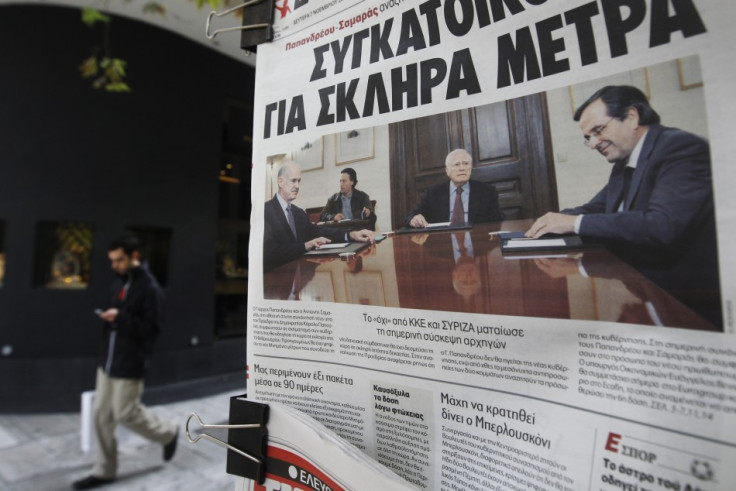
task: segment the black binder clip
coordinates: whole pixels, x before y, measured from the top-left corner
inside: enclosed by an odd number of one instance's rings
[[[211,11],[207,18],[205,36],[209,39],[213,39],[216,35],[224,32],[237,31],[242,31],[240,47],[247,52],[256,52],[259,44],[273,40],[274,0],[250,0],[220,12]],[[242,8],[242,25],[238,26],[216,29],[210,32],[210,26],[212,17],[220,17],[231,13]]]
[[[227,473],[251,479],[261,484],[265,481],[266,467],[265,462],[268,438],[267,424],[269,413],[269,405],[246,400],[244,396],[235,396],[230,398],[229,424],[205,424],[196,413],[192,413],[187,419],[185,429],[187,440],[191,443],[196,443],[203,438],[228,448],[226,468]],[[201,433],[194,437],[190,433],[189,426],[191,419],[195,418],[202,429],[228,429],[227,443],[206,433]]]

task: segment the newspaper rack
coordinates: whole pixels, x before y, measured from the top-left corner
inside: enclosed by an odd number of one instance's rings
[[[244,395],[230,397],[229,424],[204,424],[197,413],[191,413],[186,422],[185,429],[187,438],[190,443],[196,443],[203,438],[228,448],[226,467],[227,473],[255,480],[260,484],[264,483],[266,472],[265,458],[268,441],[268,431],[267,426],[269,415],[269,405],[246,400]],[[190,433],[189,425],[193,417],[203,429],[228,429],[227,443],[206,433],[201,433],[193,437]]]
[[[259,44],[273,40],[274,0],[249,0],[220,12],[211,11],[207,17],[205,34],[208,39],[213,39],[217,34],[234,31],[241,31],[241,38],[240,47],[247,52],[256,52]],[[240,26],[222,28],[216,29],[210,32],[210,25],[213,17],[219,17],[227,15],[242,8],[242,25]]]

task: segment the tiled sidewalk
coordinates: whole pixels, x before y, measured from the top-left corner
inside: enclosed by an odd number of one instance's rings
[[[166,404],[149,406],[154,410],[179,422],[180,428],[177,452],[171,462],[164,463],[162,459],[162,447],[131,433],[124,435],[119,443],[119,468],[117,481],[101,489],[108,490],[198,490],[234,490],[234,477],[225,473],[226,449],[204,440],[190,445],[184,433],[185,421],[191,412],[197,412],[206,424],[224,423],[228,420],[229,396],[242,394],[243,390]],[[81,450],[80,433],[80,412],[43,414],[0,414],[0,491],[35,491],[70,490],[72,482],[88,475],[94,460],[94,452],[85,453]],[[199,430],[195,420],[190,426],[191,430]],[[225,440],[226,434],[212,434]]]

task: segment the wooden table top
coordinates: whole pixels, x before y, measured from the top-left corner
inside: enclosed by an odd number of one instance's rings
[[[264,298],[321,301],[430,310],[551,318],[607,321],[713,330],[712,325],[604,248],[588,248],[555,253],[503,255],[498,240],[491,232],[525,230],[530,226],[531,220],[516,220],[477,225],[470,230],[457,232],[438,231],[427,233],[392,235],[380,243],[363,250],[350,260],[329,257],[317,259],[301,258],[264,275]]]

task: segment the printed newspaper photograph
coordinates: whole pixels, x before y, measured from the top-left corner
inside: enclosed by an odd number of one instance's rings
[[[736,115],[733,89],[736,6],[724,0],[577,0],[563,3],[525,0],[326,0],[275,1],[274,40],[257,47],[248,316],[248,398],[303,412],[406,483],[406,489],[731,489],[736,473],[730,463],[736,456],[736,346],[733,316],[736,266],[729,253],[733,239],[736,177],[730,161]],[[310,458],[308,467],[343,489],[369,489],[337,472],[337,460],[316,461],[321,440],[288,444],[289,425],[280,444]],[[298,485],[299,465],[292,463],[271,480]]]

